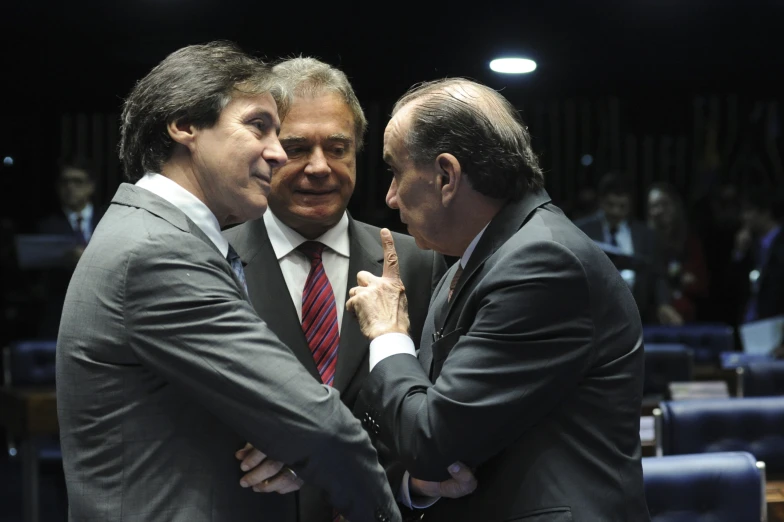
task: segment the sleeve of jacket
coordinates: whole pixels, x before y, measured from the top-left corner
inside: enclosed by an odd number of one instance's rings
[[[586,275],[578,259],[567,249],[553,242],[539,242],[520,249],[500,260],[473,290],[472,302],[476,302],[476,312],[471,326],[460,335],[444,362],[440,375],[432,384],[416,358],[403,354],[391,356],[382,361],[371,371],[358,401],[365,409],[361,417],[373,432],[392,447],[405,467],[412,475],[425,480],[448,479],[447,466],[459,460],[470,466],[478,466],[499,452],[547,414],[576,386],[594,358],[590,295]]]
[[[379,512],[397,521],[399,516],[393,496],[374,449],[360,423],[341,402],[337,392],[316,382],[297,360],[258,317],[232,277],[229,266],[216,251],[206,254],[200,239],[193,239],[180,250],[192,255],[156,256],[149,252],[170,252],[171,248],[153,245],[150,249],[137,249],[129,258],[125,274],[124,317],[129,344],[141,362],[173,385],[179,387],[250,442],[275,459],[287,463],[307,482],[326,491],[332,505],[350,520],[375,520]],[[165,241],[164,236],[149,241]]]

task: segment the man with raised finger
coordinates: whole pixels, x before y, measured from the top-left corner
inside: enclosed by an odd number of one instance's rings
[[[408,330],[406,294],[411,291],[398,277],[404,261],[396,255],[393,236],[382,230],[386,262],[382,277],[360,272],[346,307],[358,316],[363,333],[371,339],[369,363],[371,370],[354,409],[374,435],[389,445],[413,476],[435,481],[445,478],[444,467],[458,460],[473,468],[479,485],[473,494],[457,499],[442,499],[424,512],[426,522],[499,522],[512,520],[610,522],[649,520],[643,489],[639,431],[643,362],[642,326],[631,292],[605,254],[554,205],[543,188],[543,175],[530,145],[530,137],[516,110],[496,91],[462,78],[422,84],[400,98],[384,135],[384,159],[394,172],[386,203],[397,210],[419,246],[460,258],[436,287],[424,327],[417,358]]]
[[[344,72],[313,58],[299,57],[280,62],[272,68],[293,94],[292,104],[281,124],[280,140],[289,161],[273,172],[268,210],[263,217],[230,229],[223,233],[244,261],[249,297],[256,311],[278,337],[286,343],[315,380],[340,392],[342,402],[352,408],[368,372],[368,343],[353,315],[344,313],[347,289],[361,270],[381,275],[383,255],[378,228],[354,219],[346,210],[357,180],[357,152],[361,150],[367,123],[362,109]],[[321,489],[300,482],[287,471],[281,472],[283,464],[267,458],[261,450],[248,447],[237,453],[243,472],[241,484],[258,492],[297,493],[286,500],[295,508],[300,522],[331,521],[334,514]],[[409,306],[411,335],[420,337],[433,288],[447,269],[441,254],[419,249],[411,237],[396,233],[399,254],[406,262],[400,278],[413,290]],[[468,469],[459,469],[441,485],[411,479],[400,464],[396,463],[382,443],[376,447],[392,488],[404,506],[427,505],[435,499],[419,499],[437,490],[452,495],[473,489],[474,478]]]

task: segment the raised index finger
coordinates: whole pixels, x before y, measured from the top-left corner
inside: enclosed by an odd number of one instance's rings
[[[387,278],[400,279],[400,273],[397,253],[395,249],[394,242],[391,232],[384,227],[380,232],[382,247],[384,254],[384,262],[382,276]]]

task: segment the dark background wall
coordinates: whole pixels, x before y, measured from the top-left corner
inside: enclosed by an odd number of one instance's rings
[[[93,158],[101,166],[98,195],[107,201],[123,177],[115,154],[121,101],[136,81],[171,51],[185,45],[221,38],[235,40],[247,50],[270,59],[297,54],[314,55],[347,71],[371,120],[366,150],[360,159],[359,183],[350,209],[362,218],[394,225],[397,217],[384,209],[383,198],[389,178],[379,159],[382,135],[393,101],[415,82],[449,76],[467,76],[499,89],[522,111],[546,168],[550,193],[567,208],[579,188],[594,183],[606,169],[623,169],[641,190],[653,180],[671,180],[690,197],[719,180],[736,180],[748,175],[750,164],[758,176],[781,180],[781,115],[783,48],[780,32],[784,16],[784,1],[752,1],[502,2],[439,5],[381,2],[310,4],[192,0],[139,0],[124,2],[9,2],[2,7],[2,120],[0,124],[0,157],[11,156],[15,165],[0,167],[0,214],[22,229],[55,204],[52,183],[58,156],[78,152]],[[524,54],[539,62],[535,73],[521,77],[501,76],[488,70],[488,60],[505,53]]]

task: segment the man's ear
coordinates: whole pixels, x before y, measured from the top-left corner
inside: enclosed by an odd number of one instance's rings
[[[435,159],[436,174],[437,176],[435,182],[437,187],[441,194],[442,203],[446,208],[454,201],[462,181],[462,174],[461,167],[458,160],[451,153],[442,153]]]
[[[167,124],[167,130],[169,135],[175,142],[183,145],[189,148],[192,144],[197,130],[192,124],[188,123],[181,119],[172,121]]]

